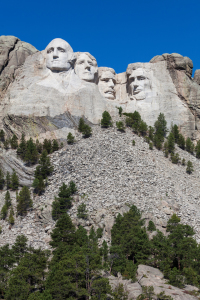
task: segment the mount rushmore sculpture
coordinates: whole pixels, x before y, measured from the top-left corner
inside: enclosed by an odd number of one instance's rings
[[[200,73],[197,69],[193,80],[192,75],[193,64],[191,60],[178,54],[165,54],[155,57],[148,63],[130,63],[125,72],[118,74],[111,67],[99,67],[95,58],[89,52],[80,52],[74,53],[72,48],[64,39],[57,38],[50,42],[46,49],[40,52],[27,43],[24,47],[15,48],[18,43],[24,44],[15,37],[1,36],[0,41],[0,126],[6,131],[7,135],[15,134],[20,137],[22,130],[29,136],[41,139],[48,138],[66,139],[67,133],[74,130],[77,126],[80,117],[84,117],[87,124],[99,124],[103,111],[108,110],[113,117],[118,113],[117,107],[122,106],[124,112],[133,112],[137,110],[148,125],[153,125],[160,112],[164,113],[169,127],[173,124],[177,124],[184,135],[195,139],[200,138]],[[20,59],[13,60],[13,57],[21,57],[21,63],[16,63]]]

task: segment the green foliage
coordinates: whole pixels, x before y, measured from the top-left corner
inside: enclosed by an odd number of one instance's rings
[[[155,140],[154,139],[154,128],[151,126],[149,126],[148,131],[148,135],[151,141]]]
[[[155,129],[155,134],[163,137],[163,139],[166,135],[167,131],[167,122],[166,122],[164,114],[160,113],[157,120],[154,125]]]
[[[75,140],[75,137],[71,134],[73,133],[69,132],[67,138],[67,143],[69,144],[73,144]]]
[[[28,187],[24,186],[20,192],[18,198],[17,211],[18,215],[25,216],[27,214],[27,210],[31,208],[33,203],[32,202],[30,195],[30,191],[29,191]]]
[[[79,205],[77,209],[77,217],[80,218],[85,219],[85,221],[88,217],[87,211],[88,212],[86,208],[86,204],[83,203]]]
[[[155,296],[157,296],[157,300],[173,300],[173,298],[171,296],[167,295],[166,296],[164,291],[162,292],[160,292],[160,293]]]
[[[32,138],[31,138],[26,142],[26,146],[25,155],[23,159],[27,164],[29,166],[37,163],[38,161],[39,154],[37,150],[36,144],[34,143]]]
[[[200,139],[197,143],[196,148],[195,146],[196,157],[199,158],[200,158]]]
[[[120,107],[115,107],[118,109],[119,115],[121,118],[123,109],[120,105]]]
[[[37,179],[36,177],[33,182],[32,186],[34,189],[34,193],[38,194],[39,195],[40,195],[44,192],[45,188],[45,184],[42,176],[40,174]]]
[[[62,185],[59,189],[58,197],[55,197],[55,199],[52,204],[52,217],[55,221],[56,220],[62,215],[66,213],[68,209],[70,209],[72,205],[72,197],[71,197],[76,191],[76,187],[74,182],[72,181],[71,181],[68,187],[64,182]]]
[[[119,283],[121,284],[117,285],[113,291],[112,296],[113,296],[113,300],[128,300],[128,294],[127,290],[126,292],[122,283]]]
[[[192,154],[193,154],[194,149],[194,145],[189,137],[186,139],[186,148],[185,146],[186,151]]]
[[[57,141],[57,140],[54,139],[52,145],[52,151],[54,152],[59,150],[59,145]]]
[[[194,171],[192,162],[190,161],[188,161],[187,164],[186,172],[189,174],[190,174]]]
[[[183,158],[181,163],[184,167],[186,164],[185,159]]]
[[[5,141],[5,133],[3,129],[1,129],[0,134],[0,141],[3,142]]]
[[[11,200],[9,191],[7,191],[5,195],[5,204],[7,207],[8,209],[11,205]]]
[[[176,124],[172,126],[171,131],[172,132],[174,137],[175,143],[178,143],[179,137],[179,130],[177,125]]]
[[[2,226],[0,226],[0,235],[2,232]]]
[[[155,295],[153,286],[142,286],[142,294],[137,297],[137,300],[143,300],[147,299],[150,300],[154,299],[154,295]]]
[[[10,141],[11,148],[13,149],[17,149],[18,145],[18,139],[16,135],[14,134]]]
[[[174,153],[175,147],[175,140],[174,135],[171,131],[168,137],[167,148],[169,152],[170,153]]]
[[[1,191],[4,187],[5,181],[3,172],[0,168],[0,189]]]
[[[84,132],[82,132],[84,137],[86,138],[90,137],[92,133],[92,129],[89,125],[85,124],[83,131]]]
[[[185,148],[185,139],[182,134],[179,134],[178,142],[177,143],[180,148],[184,150]]]
[[[9,219],[8,220],[11,225],[14,225],[15,220],[14,219],[14,211],[12,205],[11,207],[9,217]]]
[[[147,230],[152,232],[155,231],[156,231],[156,227],[153,221],[150,220],[148,225]]]
[[[7,190],[11,188],[11,177],[9,172],[7,170],[6,179],[6,188]]]
[[[138,130],[141,135],[144,136],[147,134],[148,127],[146,123],[142,120],[141,120]]]
[[[11,176],[11,189],[13,190],[17,190],[19,186],[19,179],[17,175],[15,170],[13,170],[13,172]]]
[[[149,149],[152,150],[153,150],[153,143],[151,141],[149,144]]]
[[[20,143],[17,149],[17,155],[23,160],[24,160],[26,153],[26,144],[25,135],[23,132],[21,138]]]
[[[107,128],[111,126],[112,126],[112,119],[109,113],[110,112],[105,111],[102,113],[101,126]]]
[[[38,139],[36,141],[36,147],[38,154],[41,154],[43,149],[43,147],[41,143],[40,143]],[[53,149],[53,151],[54,151],[54,150]]]
[[[85,124],[84,119],[82,118],[80,118],[78,127],[78,131],[82,133],[83,133],[84,128]]]
[[[122,121],[118,121],[118,123],[116,120],[116,125],[118,130],[120,131],[124,131],[125,129],[124,123]]]
[[[1,210],[1,219],[5,220],[7,216],[8,210],[8,206],[7,208],[6,204],[4,204]]]
[[[132,140],[132,145],[135,146],[135,140]]]
[[[9,148],[9,140],[7,138],[3,143],[5,149],[8,150]]]
[[[41,176],[43,178],[41,179],[46,179],[53,171],[53,167],[50,162],[50,157],[49,159],[48,154],[46,150],[44,150],[41,155],[39,160],[39,164],[36,168],[35,174],[35,178],[36,178],[40,180]]]
[[[49,155],[52,151],[52,147],[51,140],[49,140],[45,139],[43,142],[43,151],[46,150]]]
[[[102,228],[98,228],[96,232],[97,238],[102,238],[103,234],[103,229]]]
[[[171,160],[173,164],[178,164],[180,160],[179,154],[177,153],[172,153],[171,151]]]

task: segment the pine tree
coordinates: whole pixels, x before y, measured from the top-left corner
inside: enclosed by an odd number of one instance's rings
[[[23,160],[25,158],[26,150],[26,144],[25,135],[26,134],[22,133],[21,140],[19,145],[17,149],[17,155]]]
[[[182,149],[184,150],[185,148],[185,139],[182,134],[179,134],[178,142],[178,146]]]
[[[118,109],[119,115],[121,118],[123,109],[120,105],[120,107],[115,107]]]
[[[184,167],[186,164],[185,159],[183,158],[181,163]]]
[[[92,129],[89,125],[85,124],[85,125],[82,132],[84,137],[86,138],[90,137],[92,133]]]
[[[57,140],[54,139],[53,141],[52,148],[53,153],[54,152],[59,150],[59,145],[57,141]]]
[[[28,188],[29,187],[24,186],[20,192],[18,198],[17,211],[18,215],[25,216],[27,214],[27,210],[31,208],[32,206],[32,201],[30,196],[30,192]]]
[[[7,190],[11,188],[11,177],[9,172],[7,170],[6,179],[6,188]]]
[[[40,179],[40,175],[43,179],[46,179],[48,175],[49,176],[53,171],[53,167],[50,162],[50,158],[49,158],[46,150],[44,150],[41,155],[39,160],[39,164],[36,168],[35,174],[35,178],[36,178]]]
[[[166,122],[164,114],[160,113],[157,120],[154,125],[155,129],[155,134],[160,135],[163,137],[165,137],[167,132],[167,122]]]
[[[179,130],[177,125],[175,124],[176,125],[172,126],[172,130],[171,131],[173,134],[175,141],[175,143],[178,143],[179,137]]]
[[[5,204],[7,207],[8,209],[11,205],[11,202],[10,193],[8,190],[5,195]]]
[[[87,211],[88,212],[86,208],[86,204],[83,203],[79,205],[77,209],[77,217],[80,218],[85,219],[85,221],[88,217]]]
[[[186,151],[192,154],[194,150],[194,145],[189,137],[186,139]]]
[[[75,140],[75,137],[71,134],[73,133],[69,132],[67,138],[67,143],[69,144],[73,144]]]
[[[143,121],[141,120],[139,127],[139,132],[140,132],[142,136],[146,135],[148,128],[147,124]]]
[[[187,164],[186,172],[189,174],[190,174],[194,171],[192,162],[190,161],[188,161]]]
[[[154,139],[154,128],[150,126],[149,126],[148,130],[148,134],[151,141],[155,140]]]
[[[44,192],[45,188],[44,180],[43,179],[41,175],[39,177],[34,179],[32,186],[34,188],[34,192],[39,195],[40,195]]]
[[[196,148],[195,146],[196,156],[198,158],[200,158],[200,139],[197,143]]]
[[[11,148],[13,149],[17,149],[18,145],[18,139],[16,135],[14,134],[10,141]]]
[[[41,154],[43,149],[43,147],[41,143],[40,143],[38,139],[36,141],[36,146],[37,152]]]
[[[78,131],[82,133],[84,129],[85,123],[83,118],[80,118],[78,127]]]
[[[38,160],[38,155],[39,157],[36,145],[36,143],[34,143],[32,138],[31,138],[27,141],[26,146],[26,150],[24,159],[27,163],[28,165],[35,164],[36,164]]]
[[[9,220],[8,218],[10,224],[13,225],[14,225],[15,220],[14,219],[14,211],[12,205],[11,207],[9,216]]]
[[[0,190],[2,190],[4,186],[5,182],[3,171],[0,169]]]
[[[4,204],[1,210],[1,219],[5,220],[7,216],[8,210],[7,206],[5,205],[7,204]]]
[[[104,111],[102,115],[101,124],[102,127],[108,128],[108,127],[112,126],[112,119],[109,113],[110,112]]]
[[[175,140],[174,136],[172,132],[171,131],[168,137],[167,147],[169,152],[170,153],[174,153],[175,147]]]
[[[49,140],[45,139],[43,143],[43,150],[46,150],[48,154],[50,154],[52,150],[52,147],[51,140]]]
[[[19,186],[19,180],[15,170],[14,169],[11,177],[11,186],[12,190],[17,190]]]
[[[3,143],[5,149],[8,150],[9,148],[9,140],[7,138]]]
[[[120,131],[124,131],[125,129],[124,123],[122,121],[118,121],[118,123],[116,120],[116,125],[118,130]]]
[[[4,142],[5,140],[5,134],[4,130],[1,130],[0,133],[0,141]]]
[[[148,225],[147,230],[152,232],[156,230],[156,227],[153,221],[150,220]]]

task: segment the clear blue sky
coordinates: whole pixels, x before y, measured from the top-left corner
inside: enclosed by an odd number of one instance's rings
[[[58,37],[66,40],[72,47],[76,51],[85,51],[89,52],[96,57],[99,66],[106,66],[114,68],[117,73],[125,71],[128,63],[139,62],[147,62],[154,56],[159,54],[176,52],[189,57],[193,60],[194,69],[200,69],[200,0],[142,0],[98,0],[94,1],[88,0],[51,0],[47,1],[41,0],[28,1],[22,0],[17,1],[13,0],[5,1],[1,0],[0,35],[13,35],[33,45],[39,50],[43,50],[51,40]]]

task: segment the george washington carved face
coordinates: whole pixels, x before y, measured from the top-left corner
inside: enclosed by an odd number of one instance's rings
[[[70,45],[65,41],[62,39],[59,38],[52,40],[48,46],[46,48],[46,67],[50,69],[53,72],[59,72],[68,71],[71,67],[71,63],[73,56],[73,51]]]

